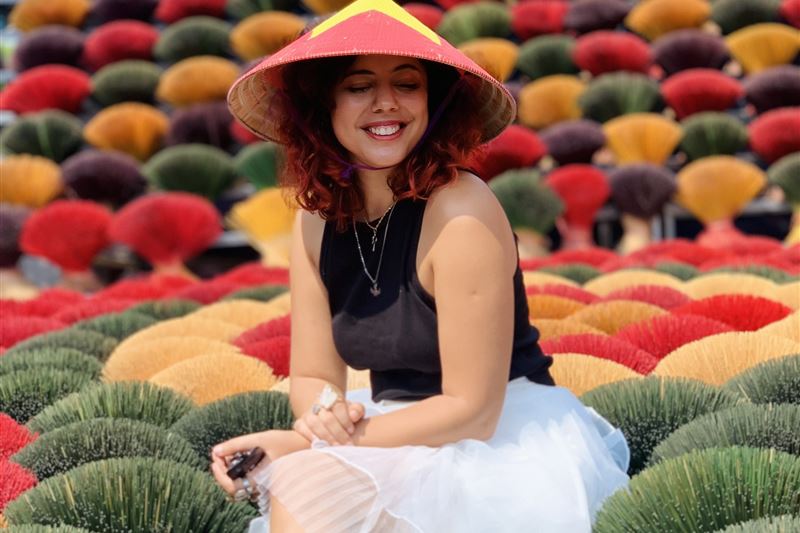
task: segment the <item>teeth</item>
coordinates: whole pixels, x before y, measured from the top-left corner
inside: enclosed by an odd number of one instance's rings
[[[400,127],[398,124],[393,126],[387,126],[371,127],[367,129],[375,135],[386,136],[392,135],[399,131]]]

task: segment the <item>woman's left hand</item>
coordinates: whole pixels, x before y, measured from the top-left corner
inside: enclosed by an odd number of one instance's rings
[[[259,467],[290,453],[310,448],[310,444],[303,436],[292,430],[269,430],[267,431],[243,435],[218,444],[213,448],[211,455],[211,471],[214,477],[223,490],[231,496],[243,485],[241,480],[232,480],[227,474],[227,460],[238,452],[243,452],[258,446],[264,450],[266,457],[259,463]]]

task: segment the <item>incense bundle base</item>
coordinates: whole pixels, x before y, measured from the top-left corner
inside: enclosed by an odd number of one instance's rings
[[[285,235],[277,236],[267,240],[256,241],[252,242],[253,247],[258,251],[261,257],[261,263],[264,267],[273,268],[289,268],[290,256],[291,234]]]
[[[592,248],[596,245],[593,240],[591,227],[586,227],[570,225],[562,219],[556,224],[562,239],[560,250],[571,250]]]
[[[788,246],[800,243],[800,204],[795,204],[793,207],[793,212],[792,221],[789,233],[783,242]]]
[[[549,255],[549,249],[550,241],[547,236],[541,234],[531,230],[522,228],[518,228],[514,230],[518,238],[517,245],[520,259],[542,258]]]
[[[623,236],[616,250],[622,255],[626,255],[646,248],[651,243],[651,238],[650,221],[627,214],[623,214],[621,218],[621,222],[623,229]]]
[[[697,236],[696,243],[709,248],[720,249],[726,249],[730,247],[731,243],[744,237],[744,234],[734,226],[732,219],[725,219],[707,223],[704,230]]]

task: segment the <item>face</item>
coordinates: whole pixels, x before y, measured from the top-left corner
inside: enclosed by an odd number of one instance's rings
[[[427,85],[426,72],[419,60],[395,56],[366,55],[358,57],[345,73],[344,77],[334,88],[334,107],[331,116],[334,133],[341,144],[348,151],[355,162],[377,167],[395,166],[405,158],[422,136],[428,124]]]

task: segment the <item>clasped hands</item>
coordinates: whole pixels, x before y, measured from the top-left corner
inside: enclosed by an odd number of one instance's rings
[[[242,480],[232,480],[227,475],[227,463],[236,453],[246,451],[256,447],[262,448],[266,455],[257,468],[262,467],[268,462],[293,452],[309,448],[315,439],[321,439],[332,445],[353,445],[351,436],[355,430],[355,424],[365,416],[364,404],[338,399],[330,410],[322,409],[315,415],[310,408],[293,423],[293,430],[271,430],[239,436],[216,445],[211,452],[211,472],[217,482],[230,497],[242,486]]]

